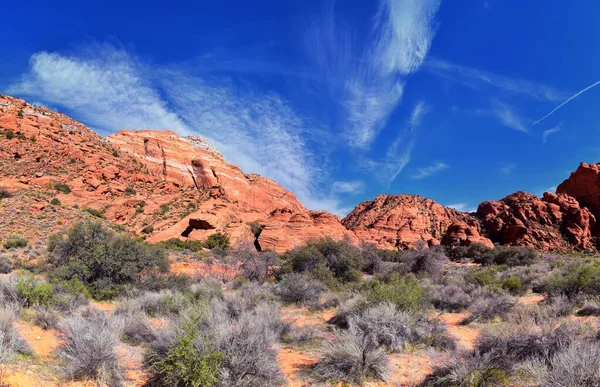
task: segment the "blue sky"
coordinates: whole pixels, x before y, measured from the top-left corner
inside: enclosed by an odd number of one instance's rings
[[[600,8],[595,2],[480,0],[386,0],[352,1],[273,0],[202,2],[105,1],[102,7],[79,1],[44,2],[34,1],[4,4],[0,38],[0,90],[65,112],[105,135],[120,129],[166,129],[205,137],[243,170],[268,176],[293,191],[309,208],[324,209],[343,215],[360,202],[382,193],[415,193],[463,210],[473,210],[483,200],[498,199],[518,189],[540,194],[561,182],[581,161],[600,162],[600,87],[585,89],[600,80],[600,31],[595,20]]]

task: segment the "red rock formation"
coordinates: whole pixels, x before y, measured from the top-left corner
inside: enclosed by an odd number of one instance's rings
[[[528,193],[520,191],[498,201],[486,201],[479,205],[477,213],[482,219],[482,223],[486,234],[493,242],[506,245],[531,246],[543,250],[568,250],[573,247],[582,250],[590,250],[594,248],[591,238],[591,228],[595,223],[595,217],[585,208],[581,208],[575,199],[564,194],[558,194],[546,193],[542,199]]]
[[[600,219],[600,163],[596,164],[589,164],[582,162],[576,171],[571,173],[570,177],[557,187],[557,193],[564,193],[573,197],[577,200],[582,207],[587,207],[596,218]],[[600,221],[595,226],[592,232],[593,236],[600,238]]]
[[[379,195],[374,200],[361,203],[348,215],[342,220],[342,224],[354,232],[359,240],[375,243],[378,247],[388,249],[402,249],[414,247],[417,242],[425,242],[429,245],[439,244],[449,226],[458,221],[461,221],[477,230],[479,223],[474,216],[445,207],[432,200],[412,195],[403,194],[401,195]]]
[[[203,139],[195,137],[181,137],[171,131],[124,131],[102,138],[83,125],[63,115],[44,108],[34,107],[21,100],[10,97],[0,97],[0,132],[9,131],[15,136],[0,136],[0,186],[34,191],[43,199],[33,206],[38,214],[54,209],[46,204],[56,196],[64,208],[90,208],[102,211],[106,218],[138,233],[147,234],[149,241],[159,241],[174,237],[201,240],[216,232],[223,232],[229,235],[233,243],[244,240],[255,241],[249,223],[255,222],[264,227],[260,242],[267,248],[282,252],[311,238],[327,235],[335,239],[347,238],[356,241],[352,233],[342,226],[338,218],[330,214],[309,211],[296,198],[294,194],[268,179],[255,174],[246,174],[236,166],[226,162],[222,155]],[[48,232],[40,230],[33,217],[28,217],[26,227],[34,235],[47,236]],[[58,194],[53,187],[55,183],[67,184],[72,192]],[[73,220],[88,215],[74,209]],[[66,223],[71,220],[56,219]]]
[[[493,249],[494,245],[491,240],[480,235],[478,228],[470,225],[462,221],[458,221],[451,224],[448,228],[441,242],[442,245],[449,246],[455,246],[460,245],[465,246],[469,246],[475,243],[482,244]]]

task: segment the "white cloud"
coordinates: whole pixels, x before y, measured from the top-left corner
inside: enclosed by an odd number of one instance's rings
[[[491,116],[497,119],[505,126],[512,129],[526,133],[530,132],[525,124],[525,120],[520,116],[514,108],[502,102],[495,100],[492,108],[488,109],[481,109],[476,112],[479,114],[484,115]]]
[[[205,80],[191,75],[182,68],[150,68],[123,50],[104,44],[79,55],[66,56],[56,53],[40,52],[32,56],[29,70],[20,81],[11,86],[8,92],[32,97],[47,103],[68,108],[77,118],[106,133],[121,129],[171,129],[181,134],[203,136],[213,143],[229,161],[238,164],[244,171],[257,173],[270,178],[292,191],[310,208],[341,212],[338,199],[321,194],[320,184],[325,180],[326,171],[322,168],[317,155],[310,150],[305,141],[318,125],[299,115],[278,95],[270,93],[262,94],[236,87],[224,80],[210,86]]]
[[[556,133],[560,131],[561,129],[561,124],[557,125],[557,126],[550,129],[544,131],[542,135],[542,142],[545,144],[547,142],[547,138],[551,135]]]
[[[97,46],[80,57],[67,57],[56,53],[40,52],[31,56],[29,72],[17,83],[8,88],[7,93],[36,97],[50,104],[66,107],[77,112],[78,117],[90,125],[106,132],[121,129],[163,129],[168,128],[187,134],[189,130],[176,114],[169,110],[166,103],[144,78],[142,66],[126,53],[107,46]]]
[[[432,58],[427,60],[423,66],[424,69],[442,78],[450,80],[471,88],[491,87],[504,92],[523,95],[530,98],[542,101],[556,101],[564,99],[567,94],[552,87],[525,80],[512,78],[456,64],[446,61]]]
[[[343,136],[351,147],[361,149],[368,149],[386,124],[389,117],[402,99],[405,77],[419,68],[427,54],[436,31],[435,16],[439,8],[441,0],[380,0],[379,10],[375,18],[372,34],[364,37],[365,45],[357,45],[351,30],[334,17],[333,5],[328,8],[325,17],[308,30],[306,42],[311,55],[323,73],[330,86],[333,98],[340,102],[342,110],[342,122],[341,127]]]
[[[503,176],[507,176],[511,175],[514,171],[516,167],[516,164],[505,164],[497,169],[498,174],[502,175]]]
[[[448,165],[442,162],[438,162],[430,166],[417,169],[417,172],[410,178],[415,179],[422,179],[430,177],[450,168]]]
[[[477,208],[475,208],[466,203],[457,203],[455,204],[450,204],[445,207],[448,207],[454,209],[458,211],[465,212],[470,212],[468,213],[476,212]]]
[[[335,181],[332,185],[332,191],[338,193],[360,193],[364,192],[365,188],[364,182],[355,180],[356,181]]]
[[[412,130],[420,126],[423,118],[426,113],[427,113],[429,109],[427,105],[423,101],[419,101],[413,110],[410,121],[411,130]]]

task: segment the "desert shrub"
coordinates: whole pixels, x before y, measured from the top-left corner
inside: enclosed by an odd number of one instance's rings
[[[576,341],[568,345],[564,345],[563,348],[547,360],[540,359],[529,364],[525,367],[525,371],[541,386],[595,386],[600,385],[600,345],[597,343],[591,343],[580,341]]]
[[[136,194],[136,190],[132,187],[127,187],[125,190],[125,194],[128,196],[134,196]]]
[[[244,277],[250,280],[258,281],[262,281],[268,278],[274,274],[274,269],[279,260],[279,257],[277,253],[269,251],[257,253],[256,252],[250,253],[251,249],[248,253],[242,255],[238,252],[233,254],[236,259],[242,263],[240,268]]]
[[[143,228],[142,228],[141,232],[144,234],[150,234],[155,231],[153,225],[149,225]]]
[[[229,237],[227,235],[220,233],[215,233],[211,235],[207,238],[207,239],[203,244],[205,248],[212,249],[219,247],[225,249],[227,249],[230,245]]]
[[[426,377],[420,386],[452,387],[459,386],[501,386],[507,384],[509,376],[506,370],[495,362],[493,357],[475,352],[462,357],[460,353],[451,353],[441,361],[441,365],[434,368],[433,373]]]
[[[426,302],[425,292],[415,277],[410,275],[404,276],[394,275],[385,282],[378,280],[374,280],[366,282],[359,288],[361,291],[372,305],[384,302],[392,302],[399,310],[406,311],[418,311]]]
[[[0,273],[5,274],[6,274],[10,273],[13,269],[13,264],[11,260],[8,256],[0,255]]]
[[[302,273],[307,272],[323,282],[329,283],[328,279],[335,278],[345,280],[348,272],[358,270],[363,266],[363,259],[360,250],[356,247],[344,241],[335,241],[330,238],[321,238],[323,239],[309,241],[305,244],[287,252],[282,257],[284,262],[283,269],[284,272],[298,272]],[[354,280],[356,276],[352,276],[348,279]]]
[[[115,311],[115,315],[127,315],[133,310],[137,310],[142,311],[151,317],[160,316],[166,316],[184,311],[190,304],[189,300],[181,293],[168,290],[164,290],[159,292],[146,292],[136,297],[130,298],[125,298],[120,301]]]
[[[493,265],[521,266],[526,265],[530,265],[537,261],[539,257],[539,253],[533,247],[519,247],[507,246],[508,247],[498,246],[493,249],[491,249],[482,253],[478,256],[474,257],[475,262],[486,266]]]
[[[152,342],[156,337],[154,330],[147,315],[143,312],[131,311],[131,312],[121,316],[124,318],[123,335],[124,340],[135,345]]]
[[[16,283],[15,290],[20,301],[25,307],[38,306],[48,306],[52,304],[54,300],[54,291],[53,287],[50,283],[36,279],[36,278],[30,275],[26,275],[19,277]]]
[[[192,315],[184,316],[182,322],[158,333],[157,338],[152,344],[145,360],[145,364],[151,376],[151,385],[187,385],[268,386],[280,385],[283,381],[278,365],[273,347],[279,334],[273,329],[276,325],[272,306],[261,304],[252,310],[245,310],[238,316],[232,316],[226,303],[214,298],[206,313],[198,313],[195,309]],[[193,385],[195,379],[200,381]],[[190,369],[197,372],[190,373]]]
[[[600,262],[596,261],[592,263],[584,263],[574,262],[553,271],[540,286],[541,290],[546,292],[550,295],[557,295],[562,294],[570,298],[576,298],[582,295],[600,295]]]
[[[421,384],[425,386],[485,386],[506,385],[512,376],[528,362],[551,358],[575,340],[577,335],[577,327],[570,324],[565,324],[557,326],[551,325],[541,329],[525,327],[521,325],[514,325],[498,334],[492,335],[485,333],[480,337],[474,350],[467,353],[453,353],[439,366],[435,368],[433,373]]]
[[[156,347],[146,360],[152,376],[146,385],[153,386],[216,386],[219,380],[219,370],[224,355],[212,349],[204,348],[205,344],[202,340],[196,327],[189,322],[183,329],[174,336],[163,354],[159,355]]]
[[[201,241],[196,241],[188,240],[184,241],[176,238],[172,238],[164,242],[160,242],[156,245],[166,249],[178,251],[182,251],[189,250],[193,252],[197,252],[203,250],[203,245]]]
[[[101,219],[105,219],[105,216],[103,212],[99,210],[91,208],[85,208],[82,210],[88,213],[94,217]]]
[[[19,354],[30,354],[31,350],[27,344],[18,334],[14,327],[14,322],[16,319],[14,310],[10,308],[4,307],[0,309],[0,364],[5,364],[11,361]]]
[[[444,325],[437,321],[431,320],[421,315],[397,310],[395,305],[391,303],[384,303],[369,308],[360,313],[349,317],[349,326],[353,325],[371,337],[379,346],[383,346],[392,352],[401,352],[407,343],[415,344],[416,345],[421,344],[444,349],[455,349],[455,343],[448,333]]]
[[[424,275],[430,277],[437,277],[441,275],[443,271],[444,265],[448,260],[444,248],[440,246],[435,247],[406,251],[401,258],[401,262],[408,272],[414,273],[416,275]]]
[[[513,297],[503,294],[496,294],[490,297],[481,297],[475,298],[473,302],[468,309],[471,314],[463,323],[469,323],[475,321],[490,321],[496,318],[505,318],[512,310],[516,306],[516,301]]]
[[[578,310],[577,315],[580,316],[600,316],[600,304],[595,300],[585,300],[585,301],[581,308]]]
[[[454,312],[466,309],[472,302],[472,297],[462,289],[464,288],[457,285],[436,285],[432,290],[429,297],[432,304],[435,308],[446,311]]]
[[[57,198],[53,198],[50,202],[51,205],[56,206],[60,206],[61,204],[60,200]]]
[[[350,322],[349,329],[342,331],[338,331],[332,343],[326,342],[321,359],[314,365],[313,376],[322,381],[356,383],[360,384],[369,378],[386,380],[389,374],[389,359],[384,349],[379,346],[372,336],[357,327],[354,323]]]
[[[372,305],[363,294],[359,293],[357,294],[352,294],[349,298],[345,299],[340,302],[335,314],[328,322],[337,326],[341,328],[348,328],[349,324],[349,320],[351,316],[355,315],[360,313],[371,305]]]
[[[22,238],[18,237],[11,237],[6,240],[3,245],[5,249],[20,248],[27,247],[28,243],[27,239]]]
[[[478,268],[474,268],[470,270],[465,274],[464,279],[467,284],[473,284],[481,287],[500,288],[501,286],[501,281],[497,277],[497,275],[500,270],[500,268],[496,266],[490,266],[492,267]]]
[[[155,292],[163,290],[169,290],[182,292],[186,292],[193,281],[189,276],[182,274],[176,274],[170,273],[166,274],[153,272],[148,275],[145,275],[133,285],[136,289]]]
[[[82,306],[86,305],[89,303],[88,299],[90,296],[88,289],[82,282],[77,279],[72,279],[68,281],[57,281],[53,282],[54,297],[52,306],[63,313],[70,314]]]
[[[87,285],[92,295],[98,298],[106,298],[120,293],[126,284],[131,284],[141,279],[143,273],[154,272],[168,272],[169,264],[167,255],[164,250],[130,239],[102,226],[100,223],[83,222],[75,225],[68,231],[51,236],[48,245],[48,262],[50,266],[50,274],[51,278],[67,280],[77,279]]]
[[[66,184],[62,183],[54,183],[54,186],[55,190],[63,193],[66,194],[70,193],[71,191],[70,187]]]
[[[37,306],[33,308],[33,314],[31,320],[33,324],[38,326],[45,330],[50,329],[54,329],[58,328],[60,320],[60,314],[55,310],[47,307]]]
[[[508,277],[503,280],[502,283],[502,289],[506,290],[513,295],[521,295],[525,294],[527,289],[523,286],[519,277],[513,276],[512,277]]]
[[[309,278],[306,274],[298,273],[290,273],[284,275],[279,282],[275,292],[281,299],[283,302],[287,303],[306,304],[318,302],[319,299],[324,290],[323,284]]]
[[[0,189],[0,200],[5,199],[12,197],[11,193],[5,189],[1,188]]]
[[[190,285],[188,291],[192,297],[196,300],[209,300],[213,298],[221,298],[223,295],[221,284],[215,280],[207,279],[202,279],[204,280],[199,280]]]
[[[116,349],[123,331],[123,320],[118,318],[109,318],[103,313],[95,313],[86,317],[73,317],[66,320],[60,328],[63,343],[58,352],[58,357],[65,362],[62,370],[67,378],[76,380],[89,379],[112,386],[122,385],[123,376],[119,364]]]

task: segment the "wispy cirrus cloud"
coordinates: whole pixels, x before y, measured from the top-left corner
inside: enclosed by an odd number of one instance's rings
[[[427,55],[436,31],[435,16],[442,0],[380,0],[378,12],[374,19],[372,32],[362,44],[358,45],[354,39],[352,30],[336,19],[333,6],[328,7],[323,18],[317,21],[308,31],[306,40],[308,49],[329,83],[333,97],[338,100],[341,108],[341,128],[343,136],[351,147],[361,149],[368,149],[386,124],[389,117],[401,100],[406,76],[419,68]]]
[[[485,115],[493,117],[500,121],[501,124],[509,128],[529,134],[529,130],[526,124],[526,120],[511,106],[498,100],[494,100],[492,108],[484,109],[480,109],[476,112],[481,115]]]
[[[562,123],[550,129],[545,130],[542,135],[542,143],[546,143],[549,136],[558,132],[561,130]]]
[[[424,63],[423,68],[427,71],[440,77],[460,84],[467,87],[474,88],[481,88],[488,87],[501,91],[524,96],[533,99],[543,101],[557,101],[562,100],[568,96],[568,94],[553,87],[533,82],[526,80],[513,78],[473,68],[434,58],[430,58]]]
[[[351,181],[335,181],[332,185],[331,190],[336,193],[350,193],[352,194],[363,193],[365,189],[365,182],[357,180]]]
[[[450,168],[447,164],[442,162],[438,162],[430,166],[417,169],[416,173],[411,176],[412,179],[422,179],[430,177]]]
[[[340,213],[339,202],[335,197],[323,195],[318,186],[327,174],[317,154],[306,145],[318,124],[299,114],[278,94],[266,92],[262,93],[236,86],[227,80],[218,79],[209,81],[193,73],[191,69],[179,66],[151,67],[121,48],[110,45],[92,45],[82,52],[72,55],[63,55],[59,53],[40,52],[32,55],[29,70],[8,89],[9,93],[32,97],[52,105],[66,108],[77,118],[106,133],[121,129],[171,129],[183,135],[199,135],[208,139],[222,152],[229,161],[237,164],[246,171],[258,173],[271,178],[294,192],[309,208],[324,209]]]
[[[500,166],[497,170],[497,173],[502,176],[507,176],[511,175],[514,171],[516,167],[516,164],[512,163],[511,163]]]

